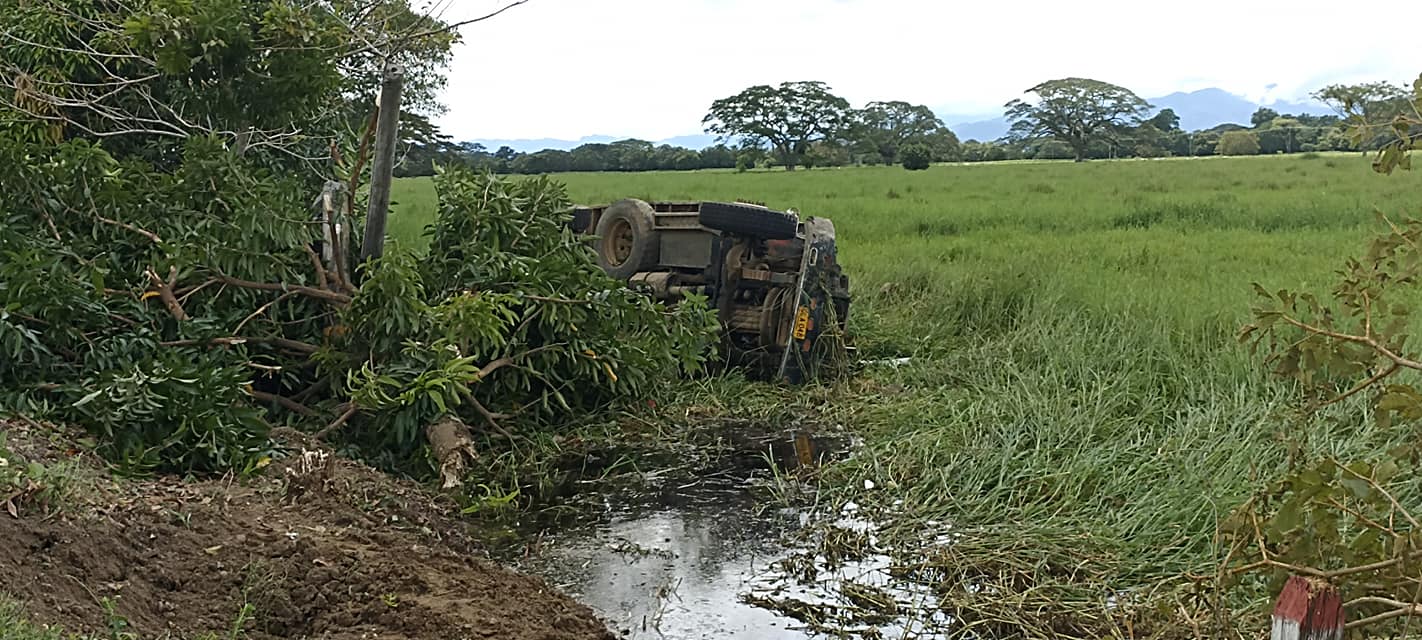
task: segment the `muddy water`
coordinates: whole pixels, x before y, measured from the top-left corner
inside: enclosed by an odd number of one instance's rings
[[[655,473],[623,480],[615,487],[590,483],[559,511],[561,518],[524,525],[539,541],[511,561],[522,570],[540,575],[600,613],[614,630],[629,638],[720,639],[796,639],[830,637],[933,638],[947,621],[932,606],[933,596],[924,588],[898,583],[890,574],[890,558],[874,550],[872,525],[855,517],[854,505],[829,514],[802,500],[794,507],[767,501],[766,485],[785,488],[800,464],[817,462],[827,452],[840,455],[844,442],[806,439],[803,435],[769,445],[769,455],[736,457],[722,468],[705,470],[696,477],[662,477]],[[811,530],[858,541],[854,550],[829,562],[821,544],[826,534],[804,535]]]
[[[655,503],[639,499],[637,504],[615,504],[616,496],[605,496],[609,501],[599,519],[553,532],[542,541],[540,552],[526,561],[523,569],[541,574],[556,586],[598,611],[615,630],[631,638],[657,638],[800,639],[808,636],[791,628],[801,625],[772,611],[744,603],[741,598],[758,579],[772,573],[771,563],[786,554],[779,541],[798,516],[781,512],[757,515],[743,489],[720,481],[691,487]]]

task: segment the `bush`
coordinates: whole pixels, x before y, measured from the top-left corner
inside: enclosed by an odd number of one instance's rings
[[[211,139],[193,139],[169,172],[111,158],[103,149],[78,140],[55,145],[22,145],[0,138],[0,160],[14,169],[0,177],[0,309],[0,410],[22,411],[81,424],[98,437],[100,451],[132,471],[251,471],[266,454],[268,422],[312,427],[345,422],[335,435],[375,462],[419,474],[429,472],[423,428],[445,414],[480,425],[503,413],[511,427],[555,426],[607,406],[623,396],[644,397],[669,376],[697,368],[717,335],[715,317],[694,299],[672,311],[627,289],[598,270],[591,248],[564,226],[571,207],[560,185],[545,178],[509,182],[457,168],[437,175],[441,206],[427,260],[419,261],[397,247],[365,266],[359,287],[337,286],[312,266],[309,191],[243,160]]]
[[[1230,131],[1221,135],[1216,147],[1216,154],[1224,156],[1233,156],[1256,155],[1260,153],[1260,146],[1258,136],[1252,131]]]
[[[177,472],[224,469],[250,470],[268,450],[266,440],[268,429],[261,410],[252,404],[245,390],[251,385],[251,370],[230,358],[211,353],[194,354],[158,349],[154,354],[126,367],[103,370],[82,381],[73,393],[87,392],[67,411],[71,421],[84,426],[99,438],[100,452],[130,472],[162,471]]]
[[[1144,158],[1158,158],[1170,156],[1170,152],[1162,147],[1152,144],[1143,144],[1135,146],[1134,153],[1137,157]]]
[[[282,340],[303,349],[320,340],[324,304],[299,296],[238,286],[217,286],[223,277],[250,283],[309,283],[310,263],[304,247],[315,238],[305,220],[308,201],[300,184],[253,166],[210,139],[192,138],[169,172],[157,171],[139,162],[119,162],[100,147],[78,140],[56,145],[26,145],[0,139],[0,156],[12,170],[0,177],[0,283],[0,406],[0,410],[32,411],[82,425],[100,438],[100,450],[131,470],[204,471],[251,468],[264,453],[267,428],[253,382],[278,386],[313,382],[310,371],[292,365],[290,351],[273,343]],[[285,379],[257,381],[253,372],[280,370]],[[259,320],[253,312],[267,305],[270,314]],[[243,329],[244,340],[232,339],[233,327]]]
[[[562,185],[544,177],[513,182],[453,166],[435,176],[441,212],[426,233],[432,238],[428,258],[418,263],[408,254],[393,254],[372,265],[369,278],[342,314],[343,339],[335,344],[341,360],[330,364],[354,404],[369,418],[345,433],[348,440],[383,465],[425,472],[422,431],[446,413],[476,424],[489,424],[488,414],[518,415],[525,426],[561,425],[624,397],[648,397],[664,379],[699,369],[718,334],[717,320],[704,300],[692,295],[673,310],[614,281],[597,267],[592,249],[565,226],[571,207]]]
[[[1071,159],[1075,159],[1075,153],[1069,144],[1058,140],[1045,140],[1038,147],[1034,155],[1034,159],[1049,159],[1054,160]]]
[[[816,141],[810,145],[809,149],[802,159],[805,168],[824,167],[841,167],[850,163],[850,154],[848,149],[840,145],[822,141]]]
[[[925,170],[931,165],[932,157],[932,150],[926,145],[918,143],[913,143],[904,146],[900,149],[899,156],[903,167],[908,170]]]
[[[363,220],[359,133],[382,62],[367,52],[400,48],[410,109],[428,108],[455,37],[401,0],[380,4],[380,20],[364,21],[370,8],[341,3],[70,2],[63,13],[35,3],[6,4],[22,46],[0,48],[0,64],[9,74],[65,90],[31,92],[0,107],[0,410],[83,424],[99,438],[99,450],[129,468],[200,472],[254,469],[262,463],[269,423],[321,430],[323,440],[344,440],[355,453],[414,472],[429,472],[426,426],[466,421],[493,430],[558,426],[629,397],[644,398],[665,378],[698,367],[718,333],[714,316],[694,297],[674,311],[630,291],[598,270],[591,249],[565,226],[571,208],[561,186],[541,178],[513,183],[459,169],[439,174],[440,209],[429,257],[421,262],[398,247],[385,248],[385,257],[356,265]],[[491,157],[503,169],[544,172],[579,166],[579,154],[552,151],[520,157],[502,150]],[[312,218],[327,202],[350,236],[332,239]],[[618,143],[637,152],[618,167],[646,168],[652,149]],[[692,154],[667,160],[675,166],[700,160]],[[412,37],[410,24],[435,27]]]

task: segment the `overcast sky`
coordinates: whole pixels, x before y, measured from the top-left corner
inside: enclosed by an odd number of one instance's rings
[[[449,112],[436,122],[457,140],[503,138],[576,138],[599,134],[655,140],[698,132],[709,103],[752,85],[819,79],[856,106],[875,100],[901,100],[929,105],[941,114],[1000,114],[1001,105],[1039,81],[1066,76],[1084,76],[1119,84],[1147,97],[1214,86],[1257,100],[1296,99],[1329,82],[1412,81],[1422,69],[1422,38],[1390,27],[1422,17],[1422,8],[1413,0],[1384,0],[1360,3],[1236,0],[1149,2],[1062,0],[975,0],[968,2],[917,0],[531,0],[493,19],[461,28],[464,43],[456,49],[444,98]],[[479,16],[507,3],[499,0],[426,0],[446,3],[445,20]]]

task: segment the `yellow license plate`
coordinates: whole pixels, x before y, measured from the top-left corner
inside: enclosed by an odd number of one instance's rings
[[[808,307],[802,306],[798,309],[793,331],[794,339],[799,340],[804,339],[807,333],[809,325],[810,311]]]

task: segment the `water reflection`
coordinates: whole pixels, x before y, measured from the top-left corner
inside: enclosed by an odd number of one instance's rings
[[[627,638],[800,640],[819,637],[900,638],[941,638],[952,623],[938,605],[931,581],[896,579],[885,550],[880,548],[875,525],[860,516],[851,502],[834,513],[816,513],[811,509],[765,509],[753,500],[748,488],[769,478],[795,483],[792,470],[821,465],[826,458],[844,449],[844,443],[798,433],[748,443],[744,454],[717,468],[678,478],[659,471],[631,475],[617,488],[601,480],[582,481],[558,508],[561,519],[520,526],[525,539],[542,536],[537,552],[508,559],[525,571],[538,575],[596,610],[617,631]]]
[[[746,498],[727,492],[700,491],[673,505],[619,509],[599,523],[565,529],[546,537],[543,554],[529,560],[526,569],[539,573],[604,616],[614,628],[632,638],[657,638],[802,639],[808,637],[795,621],[740,601],[753,582],[772,571],[771,563],[785,554],[777,542],[791,514],[781,512],[757,518]]]

